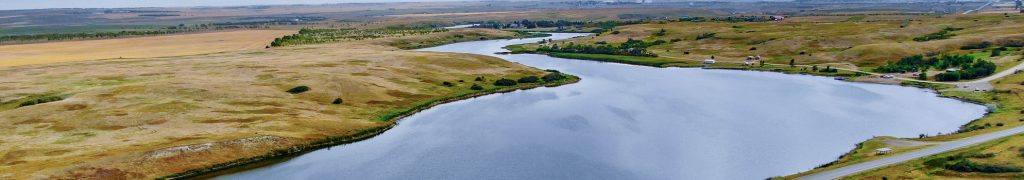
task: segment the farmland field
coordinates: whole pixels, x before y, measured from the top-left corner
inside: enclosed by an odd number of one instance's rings
[[[296,32],[292,30],[246,30],[238,31],[193,34],[117,39],[80,41],[61,42],[34,44],[10,45],[0,46],[0,67],[79,61],[105,59],[128,59],[173,56],[191,55],[233,51],[263,49],[275,38]]]

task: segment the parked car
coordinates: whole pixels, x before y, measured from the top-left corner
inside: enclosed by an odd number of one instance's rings
[[[895,78],[895,76],[891,75],[882,75],[879,77],[887,79]]]

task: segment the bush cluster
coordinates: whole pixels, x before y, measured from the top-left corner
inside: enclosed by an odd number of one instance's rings
[[[310,90],[311,89],[307,86],[303,86],[305,85],[301,86],[298,86],[288,90],[286,92],[293,94],[298,94],[306,92]]]
[[[509,79],[505,79],[503,78],[496,81],[495,81],[494,85],[499,86],[512,86],[517,85],[517,81]]]
[[[1024,171],[1021,167],[1001,165],[983,164],[970,161],[968,158],[990,158],[995,156],[995,154],[989,153],[973,153],[969,154],[960,154],[952,156],[936,158],[924,162],[925,166],[936,167],[941,167],[950,170],[961,172],[972,172],[995,173],[1018,172],[1024,172]]]
[[[964,28],[959,28],[947,27],[942,30],[938,32],[932,33],[917,37],[913,38],[914,41],[921,42],[935,40],[947,39],[955,35],[950,32],[961,30]]]
[[[553,72],[546,75],[541,78],[542,79],[546,82],[549,82],[561,80],[567,78],[561,73],[557,72]]]
[[[37,98],[26,101],[20,104],[19,103],[19,107],[31,106],[34,105],[46,103],[51,102],[59,101],[64,99],[64,97],[58,96],[47,96],[45,97]]]
[[[964,50],[983,49],[991,47],[993,45],[992,43],[987,41],[985,41],[978,43],[974,43],[962,46],[962,47],[959,49]]]
[[[627,41],[618,45],[618,46],[606,44],[597,46],[588,44],[583,45],[581,44],[569,44],[564,46],[560,46],[556,44],[551,46],[543,46],[537,49],[537,51],[544,52],[580,53],[591,54],[623,55],[628,56],[655,57],[658,55],[645,50],[649,47],[669,43],[663,40],[658,40],[651,42],[647,42],[640,40],[628,39]]]
[[[526,76],[528,77],[524,77],[517,80],[518,83],[534,83],[539,82],[540,78],[535,76]]]

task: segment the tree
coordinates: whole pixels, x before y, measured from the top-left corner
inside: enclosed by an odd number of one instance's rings
[[[500,79],[496,81],[495,81],[494,85],[499,86],[513,86],[517,84],[518,83],[515,80],[507,79],[502,78],[504,79]]]
[[[927,80],[928,75],[927,72],[921,72],[918,76],[919,79],[922,80]]]
[[[526,77],[521,78],[516,82],[521,83],[534,83],[539,82],[540,78],[539,78],[535,76],[528,76]]]
[[[473,84],[470,89],[473,90],[483,90],[483,87],[477,84]]]
[[[295,87],[286,91],[287,92],[293,94],[297,94],[309,91],[311,89],[307,86],[298,86],[296,87]]]
[[[560,73],[556,72],[552,73],[550,73],[542,77],[542,79],[546,82],[556,81],[560,80],[565,79],[565,76]]]
[[[765,65],[765,61],[764,60],[760,60],[759,62],[761,67],[763,67]]]
[[[795,67],[795,59],[791,59],[789,63],[789,64],[791,67]]]
[[[663,29],[660,30],[660,31],[655,34],[655,36],[665,36],[667,34],[667,30]]]
[[[990,55],[990,57],[997,57],[1001,55],[1001,52],[1002,50],[998,48],[997,49],[993,49]]]
[[[812,66],[812,71],[818,71],[818,67],[819,66],[816,65]]]
[[[335,105],[339,104],[342,104],[344,102],[342,98],[337,98],[331,103],[333,104],[337,104]]]

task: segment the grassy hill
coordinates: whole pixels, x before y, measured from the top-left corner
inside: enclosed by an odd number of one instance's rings
[[[230,52],[203,55],[115,60],[66,62],[23,66],[0,67],[0,125],[0,179],[66,178],[71,179],[149,179],[196,169],[215,167],[241,159],[288,153],[366,138],[394,125],[394,118],[440,102],[492,92],[572,82],[571,78],[554,82],[528,83],[507,87],[494,86],[494,81],[503,78],[515,79],[527,76],[544,76],[547,72],[491,57],[463,54],[404,51],[386,44],[430,39],[435,40],[468,35],[502,38],[515,37],[515,33],[491,30],[471,30],[467,29],[413,36]],[[96,46],[96,52],[105,47]],[[471,88],[475,83],[481,88]]]
[[[714,56],[721,61],[740,62],[748,56],[762,56],[770,63],[785,64],[794,58],[797,64],[833,64],[854,67],[874,67],[911,55],[935,53],[976,53],[972,51],[959,50],[961,46],[986,41],[993,42],[997,46],[1012,42],[1024,42],[1024,15],[1016,14],[1005,15],[999,14],[986,15],[954,16],[897,16],[849,18],[794,17],[781,21],[757,22],[656,22],[618,27],[596,36],[555,42],[562,45],[572,42],[576,44],[621,43],[630,38],[649,41],[661,40],[674,42],[647,48],[652,52],[664,57],[678,58],[682,61],[698,61]],[[914,41],[915,38],[942,31],[946,27],[963,28],[950,32],[951,36],[946,39],[938,39],[927,41]],[[662,34],[658,34],[662,30],[666,31]]]

